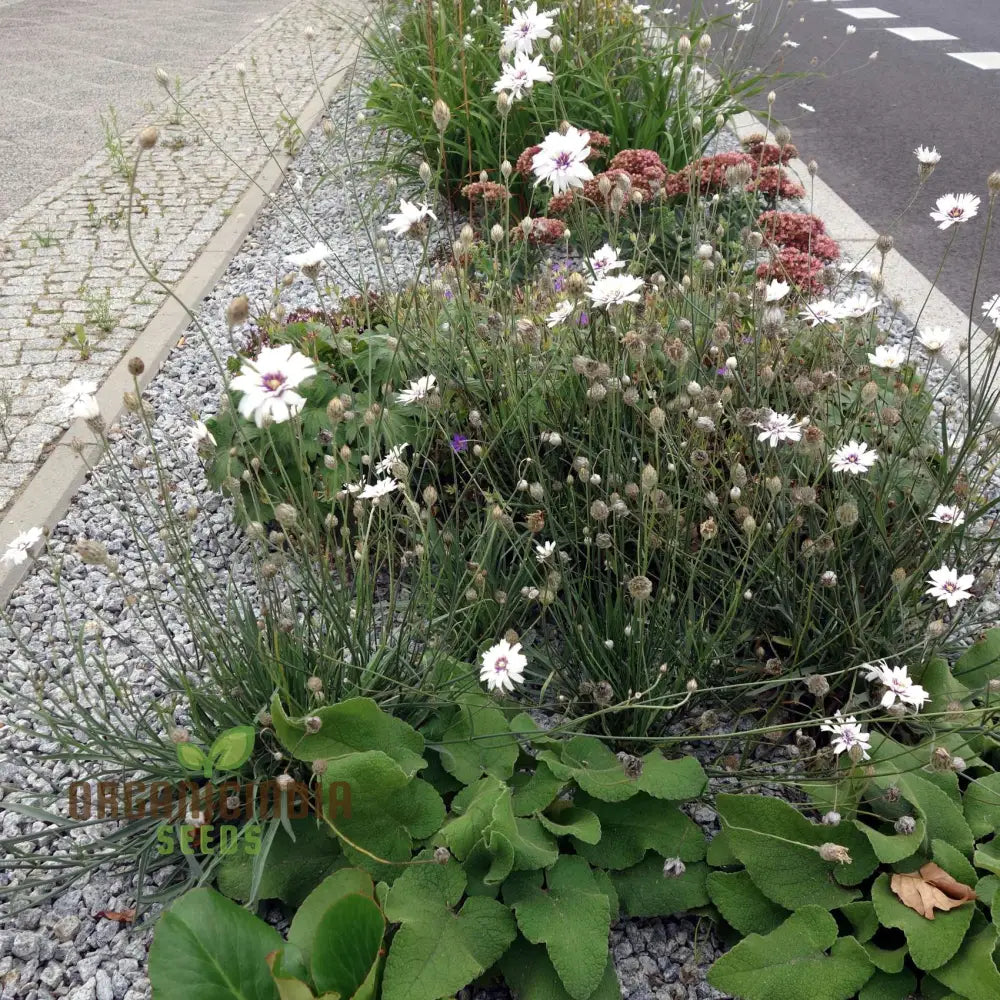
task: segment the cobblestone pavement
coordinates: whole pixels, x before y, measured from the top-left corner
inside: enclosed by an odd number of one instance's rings
[[[281,150],[296,133],[287,126],[315,94],[314,75],[322,81],[340,69],[348,55],[360,8],[349,0],[292,0],[192,81],[183,81],[183,113],[168,99],[124,129],[120,159],[103,151],[0,224],[0,511],[7,510],[51,444],[69,424],[59,390],[74,377],[101,382],[163,302],[163,291],[146,274],[130,249],[127,232],[129,184],[125,175],[137,152],[135,137],[143,126],[154,124],[160,128],[159,144],[142,158],[134,184],[132,226],[136,246],[158,278],[169,284],[180,278],[268,160],[271,150]],[[314,28],[311,65],[303,29]],[[246,98],[236,67],[245,67]]]

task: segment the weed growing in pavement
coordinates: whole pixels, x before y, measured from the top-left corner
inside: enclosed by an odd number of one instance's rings
[[[97,327],[101,331],[105,333],[112,332],[117,322],[111,308],[111,296],[110,289],[105,289],[103,293],[85,292],[84,299],[86,308],[85,317],[86,324]]]
[[[110,164],[114,170],[128,185],[134,181],[134,165],[125,150],[121,132],[121,127],[116,109],[113,106],[109,108],[107,116],[101,115],[101,122],[104,134],[104,146]]]

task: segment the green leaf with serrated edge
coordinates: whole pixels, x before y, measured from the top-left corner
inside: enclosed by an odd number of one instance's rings
[[[968,1000],[996,1000],[1000,995],[1000,975],[994,959],[998,936],[998,929],[991,924],[966,938],[956,955],[943,966],[932,970],[933,977],[955,993]]]
[[[277,931],[241,907],[211,889],[201,888],[187,892],[173,903],[158,920],[148,958],[148,972],[156,1000],[277,1000],[278,994],[266,960],[268,955],[282,948],[283,943]]]
[[[706,881],[709,871],[704,863],[687,863],[684,874],[676,878],[663,878],[663,859],[655,854],[649,854],[643,861],[623,871],[610,872],[609,876],[619,896],[621,911],[629,917],[667,916],[691,910],[708,904],[710,900],[706,887]]]
[[[514,854],[513,866],[515,870],[531,870],[549,867],[555,863],[559,855],[558,845],[554,837],[548,833],[537,819],[515,817],[512,807],[512,796],[509,788],[504,787],[494,807],[493,818],[484,836],[487,846],[493,849],[493,839],[498,836],[509,842]]]
[[[590,845],[595,845],[600,841],[602,833],[600,821],[593,811],[566,803],[566,808],[551,808],[548,814],[539,813],[537,817],[542,826],[555,836],[572,836],[578,840]]]
[[[345,864],[338,842],[331,837],[325,827],[312,817],[289,821],[295,837],[294,842],[283,827],[278,828],[263,863],[263,873],[257,892],[257,899],[279,899],[297,906],[306,895],[335,869]],[[216,872],[216,884],[220,892],[242,902],[250,899],[253,880],[253,869],[258,857],[238,848],[221,857]]]
[[[306,732],[305,719],[289,720],[276,694],[271,704],[272,724],[276,735],[290,755],[302,761],[331,760],[356,752],[379,751],[393,759],[407,775],[411,776],[425,766],[423,737],[406,723],[382,711],[371,698],[354,698],[318,709],[310,715],[321,721],[317,732]]]
[[[916,977],[908,970],[895,974],[887,974],[878,970],[858,994],[858,1000],[907,1000],[916,989]]]
[[[351,894],[359,894],[374,898],[374,887],[371,875],[359,869],[345,868],[333,873],[323,880],[305,899],[294,915],[288,933],[288,943],[297,946],[305,962],[309,962],[313,943],[320,920],[329,908],[340,899]]]
[[[700,763],[691,756],[668,760],[658,751],[653,751],[642,758],[642,769],[636,784],[640,790],[654,797],[677,801],[695,799],[703,794],[707,785],[707,777]]]
[[[313,981],[320,994],[334,992],[345,998],[355,997],[363,984],[370,976],[378,961],[385,931],[385,920],[378,906],[370,896],[350,894],[333,903],[320,920],[312,947],[311,968]]]
[[[207,756],[201,748],[193,744],[187,743],[179,743],[175,745],[178,760],[184,770],[193,773],[202,773],[208,760]]]
[[[861,945],[871,962],[877,970],[892,974],[902,971],[905,959],[908,953],[906,944],[895,949],[887,949],[874,945],[869,941]]]
[[[452,800],[449,818],[441,830],[441,839],[461,862],[482,839],[485,831],[492,821],[494,808],[505,790],[505,784],[497,778],[486,777],[473,784],[466,786]]]
[[[269,954],[266,960],[270,969],[277,992],[280,1000],[315,1000],[313,992],[305,981],[282,974],[280,963],[283,956],[283,950]]]
[[[1000,628],[991,628],[983,636],[967,649],[955,663],[952,670],[953,676],[971,691],[983,690],[990,680],[1000,676]]]
[[[934,840],[931,842],[932,860],[960,882],[971,886],[976,880],[978,876],[973,866],[965,856],[946,841]]]
[[[739,865],[739,860],[732,851],[724,830],[718,833],[709,841],[706,853],[706,862],[713,867],[725,867]]]
[[[512,989],[519,1000],[573,1000],[565,989],[543,946],[531,945],[519,936],[500,962],[500,968],[506,982]],[[604,974],[597,988],[587,1000],[621,1000],[621,990],[611,957],[608,953],[605,960]]]
[[[917,967],[925,971],[936,969],[948,962],[959,949],[971,922],[975,909],[973,905],[961,906],[946,912],[936,911],[934,920],[929,920],[903,904],[892,892],[889,885],[890,876],[884,872],[874,883],[871,892],[872,900],[882,926],[901,929],[906,938],[912,960]]]
[[[623,802],[609,803],[581,793],[573,799],[577,805],[596,813],[601,825],[602,837],[598,844],[592,845],[573,838],[574,849],[596,867],[617,870],[625,869],[639,862],[648,850],[654,850],[663,857],[677,857],[686,862],[700,861],[705,857],[706,844],[704,832],[671,802],[653,798],[641,793]]]
[[[712,871],[707,877],[706,888],[710,898],[726,921],[735,929],[744,935],[754,932],[765,933],[775,929],[788,917],[789,911],[771,901],[757,889],[746,870],[733,873]]]
[[[1000,877],[993,875],[986,875],[974,883],[973,888],[980,902],[987,907],[991,906],[997,897],[998,889],[1000,889]]]
[[[256,737],[256,730],[251,726],[242,726],[228,729],[219,735],[213,743],[209,751],[208,755],[214,767],[219,770],[230,771],[237,770],[248,760],[252,753]]]
[[[579,857],[564,854],[544,875],[540,872],[515,873],[503,885],[503,899],[514,911],[519,930],[530,943],[544,945],[566,991],[576,1000],[586,1000],[597,989],[606,968],[611,915],[608,897],[600,890],[586,861]]]
[[[842,887],[838,881],[845,876],[853,881],[868,877],[878,864],[866,839],[849,822],[832,827],[813,824],[787,803],[772,797],[724,794],[718,797],[716,804],[731,849],[744,865],[757,887],[772,900],[787,909],[795,910],[808,904],[834,909],[857,898],[857,892]],[[820,857],[818,847],[827,842],[846,847],[853,860],[852,864],[839,866]]]
[[[342,840],[342,850],[353,865],[370,872],[377,878],[391,881],[400,874],[400,862],[409,861],[414,842],[432,836],[440,827],[445,817],[444,803],[432,786],[418,778],[411,777],[389,756],[379,751],[368,751],[331,759],[322,777],[324,816],[329,802],[328,789],[336,782],[351,788],[350,815],[337,814],[327,819]]]
[[[708,974],[709,983],[722,991],[747,1000],[800,1000],[804,996],[814,1000],[849,1000],[868,980],[874,971],[861,947],[850,938],[837,943],[837,923],[826,910],[815,906],[805,906],[789,916],[783,924],[767,935],[752,933],[714,963]],[[826,954],[835,944],[839,945],[837,954]]]
[[[840,908],[840,911],[849,922],[853,931],[852,936],[862,944],[866,943],[878,932],[880,925],[872,903],[868,901],[859,901],[853,903],[849,903]]]
[[[483,838],[476,843],[464,861],[463,866],[468,879],[467,892],[470,896],[477,895],[494,898],[498,895],[500,886],[514,869],[514,847],[503,834],[495,833],[491,835],[489,846]]]
[[[983,869],[995,875],[1000,876],[1000,844],[993,842],[989,842],[977,847],[974,853],[974,861],[976,868]]]
[[[581,789],[593,797],[608,802],[618,802],[626,800],[640,792],[637,781],[626,776],[622,762],[602,741],[590,736],[575,736],[564,744],[558,751],[544,750],[538,754],[538,759],[547,764],[555,775],[565,781],[574,780]]]
[[[1000,772],[993,772],[982,777],[972,779],[965,789],[963,797],[964,815],[974,835],[977,839],[993,835],[1000,829]]]
[[[920,848],[926,832],[926,823],[921,817],[916,822],[915,828],[911,834],[890,834],[884,833],[859,820],[854,820],[854,825],[868,840],[878,860],[884,864],[893,864],[910,856]]]
[[[382,987],[382,1000],[437,1000],[461,989],[498,961],[516,936],[516,926],[512,912],[498,901],[482,897],[470,897],[456,910],[465,890],[466,879],[459,863],[452,861],[446,865],[428,864],[410,865],[397,879],[387,894],[384,911],[388,921],[400,924],[391,944],[385,966]]]
[[[472,784],[485,774],[506,781],[513,773],[520,751],[517,739],[510,733],[506,717],[486,695],[475,692],[461,695],[449,713],[446,727],[433,747],[439,753],[443,767],[465,784]]]
[[[544,762],[536,761],[531,773],[516,772],[508,782],[513,792],[513,807],[516,816],[528,816],[546,809],[555,799],[566,784],[565,780],[556,777]]]

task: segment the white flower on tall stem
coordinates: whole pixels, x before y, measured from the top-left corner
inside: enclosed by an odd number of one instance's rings
[[[975,217],[978,213],[980,198],[970,193],[959,194],[949,193],[937,199],[935,210],[929,213],[931,218],[939,224],[938,228],[944,230],[955,224],[966,222]]]
[[[929,327],[921,329],[918,335],[918,339],[921,344],[928,352],[935,353],[942,350],[952,339],[951,329],[943,327]]]
[[[767,285],[765,291],[765,302],[775,302],[780,301],[786,297],[790,291],[790,284],[786,282],[776,279],[772,279]]]
[[[33,527],[15,536],[9,544],[0,561],[14,565],[22,565],[31,555],[31,549],[43,538],[43,530],[39,527]]]
[[[527,91],[532,90],[534,83],[551,82],[554,75],[541,63],[542,55],[540,54],[533,59],[522,52],[516,52],[513,63],[503,63],[501,67],[501,75],[492,87],[494,93],[509,92],[511,98],[515,100],[521,99]]]
[[[65,409],[72,418],[92,419],[99,415],[99,409],[96,398],[97,385],[94,381],[75,378],[60,389]]]
[[[928,517],[930,521],[953,527],[958,527],[965,523],[966,518],[964,513],[959,506],[939,504]]]
[[[512,644],[503,638],[483,654],[480,675],[480,680],[487,684],[488,690],[513,691],[515,686],[524,682],[524,668],[528,664],[520,643]]]
[[[620,306],[627,302],[639,303],[645,283],[642,278],[630,275],[606,275],[593,281],[587,291],[588,296],[595,307],[609,307]]]
[[[285,262],[300,270],[314,270],[328,258],[332,255],[332,251],[324,242],[317,242],[314,246],[300,253],[285,255]]]
[[[556,553],[556,544],[553,540],[535,544],[535,553],[537,562],[543,564],[550,561]]]
[[[536,185],[544,181],[550,185],[554,195],[558,195],[572,188],[582,188],[585,181],[593,178],[593,174],[586,162],[590,152],[590,134],[570,126],[564,134],[558,131],[548,134],[532,159],[532,170],[536,177]]]
[[[377,501],[395,491],[399,488],[399,484],[393,477],[386,477],[376,481],[375,483],[365,485],[358,495],[360,499]]]
[[[392,446],[383,458],[376,464],[375,468],[376,474],[383,475],[391,471],[394,465],[404,460],[405,452],[410,446],[408,442],[404,442],[400,444]]]
[[[294,351],[291,345],[286,344],[273,348],[263,348],[255,360],[244,359],[239,375],[230,381],[230,388],[243,394],[238,406],[239,413],[246,419],[253,419],[258,427],[285,422],[302,410],[306,400],[293,390],[317,372],[316,364],[305,355]]]
[[[954,608],[959,602],[969,599],[972,595],[970,589],[976,580],[973,574],[959,574],[957,568],[951,568],[943,563],[939,569],[931,571],[928,576],[928,581],[931,585],[924,593],[947,604],[949,608]]]
[[[907,353],[900,345],[878,345],[874,353],[867,354],[868,362],[875,367],[887,371],[896,371],[906,362]]]
[[[889,708],[897,701],[920,710],[930,697],[926,690],[911,679],[905,666],[891,667],[883,660],[867,666],[866,680],[876,681],[885,688],[879,704],[884,708]]]
[[[606,243],[602,247],[589,257],[588,262],[592,270],[597,277],[625,267],[626,262],[619,257],[619,251]]]
[[[798,315],[812,327],[823,324],[836,322],[840,317],[837,307],[828,297],[806,305]]]
[[[859,292],[844,299],[837,307],[837,314],[839,318],[861,318],[878,308],[879,299],[866,292]]]
[[[403,198],[400,202],[400,212],[389,214],[389,222],[381,227],[382,231],[393,233],[402,236],[423,236],[425,223],[428,219],[436,221],[437,217],[425,202],[418,205]]]
[[[860,760],[869,760],[870,743],[871,739],[870,734],[865,732],[854,716],[847,716],[837,713],[833,719],[821,724],[820,730],[831,733],[831,748],[836,755],[844,753],[851,753],[855,747],[860,748]]]
[[[799,420],[791,414],[783,414],[771,411],[763,420],[754,425],[760,429],[757,440],[761,442],[767,441],[773,449],[781,442],[797,442],[801,440],[803,429],[807,422],[803,420]]]
[[[838,448],[831,456],[831,466],[835,472],[846,472],[856,475],[869,471],[878,459],[878,452],[867,445],[852,439],[849,443]]]
[[[419,378],[410,382],[406,388],[398,393],[397,400],[402,405],[425,402],[436,389],[437,385],[435,376],[431,374]]]
[[[503,29],[502,44],[506,49],[526,54],[531,54],[535,42],[550,37],[555,15],[538,11],[537,3],[533,2],[522,10],[513,7],[511,23]]]
[[[189,439],[191,445],[195,451],[199,451],[210,446],[215,447],[218,443],[205,423],[200,420],[196,420],[193,425],[190,432]]]
[[[985,319],[990,320],[996,327],[1000,328],[1000,294],[997,294],[983,303],[982,310]]]
[[[913,150],[920,166],[933,167],[941,160],[941,155],[935,147],[930,148],[920,145]]]
[[[550,329],[561,324],[573,314],[575,307],[572,301],[564,301],[557,306],[547,317],[546,321],[547,325]]]

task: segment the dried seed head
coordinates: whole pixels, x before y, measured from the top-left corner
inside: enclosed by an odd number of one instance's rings
[[[848,849],[841,845],[833,843],[825,843],[818,848],[820,856],[824,861],[842,864],[850,864],[852,861]]]
[[[686,870],[686,865],[680,858],[676,857],[664,859],[662,872],[664,879],[674,879],[679,878],[685,874]]]
[[[447,865],[451,858],[451,854],[448,848],[443,846],[440,846],[435,849],[433,857],[435,863],[442,866]]]
[[[249,316],[249,300],[244,294],[233,299],[227,307],[226,314],[227,325],[232,329],[246,322]]]
[[[308,678],[306,684],[307,689],[312,693],[317,694],[323,690],[323,683],[320,677],[314,675]]]
[[[917,824],[915,818],[909,815],[905,815],[896,820],[894,827],[895,831],[902,835],[908,835],[913,833],[916,829]]]
[[[645,576],[635,576],[628,581],[627,586],[628,593],[635,601],[640,602],[648,600],[652,596],[653,590],[653,585],[651,580]]]
[[[619,752],[617,756],[622,765],[626,777],[632,780],[637,779],[641,776],[643,769],[643,759],[625,752]]]
[[[809,676],[806,682],[806,689],[817,699],[823,698],[830,690],[829,682],[825,676],[818,674],[814,674]]]
[[[158,140],[159,134],[158,129],[154,126],[150,126],[143,129],[140,133],[138,139],[138,144],[142,150],[148,150],[154,147]]]
[[[289,530],[295,527],[298,522],[298,514],[296,510],[292,505],[285,503],[279,503],[274,508],[274,516],[283,529]]]
[[[833,809],[824,814],[821,821],[823,825],[834,826],[838,825],[841,821],[841,814]]]
[[[894,238],[889,234],[880,234],[876,241],[876,247],[881,255],[883,256],[887,255],[894,245]]]

